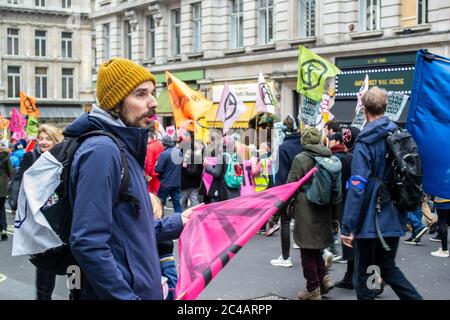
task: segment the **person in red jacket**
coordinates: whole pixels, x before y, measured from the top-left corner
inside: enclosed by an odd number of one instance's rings
[[[148,191],[157,195],[158,191],[160,182],[158,177],[158,173],[155,170],[155,165],[158,159],[161,152],[165,150],[163,146],[156,136],[154,124],[150,125],[150,130],[149,137],[147,147],[147,151],[144,170],[145,170],[146,179],[148,184]]]

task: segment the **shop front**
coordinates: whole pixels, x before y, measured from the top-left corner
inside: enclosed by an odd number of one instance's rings
[[[336,65],[343,72],[336,77],[336,91],[335,104],[331,111],[335,115],[335,120],[347,125],[351,124],[355,116],[355,109],[357,102],[356,92],[358,93],[364,81],[366,74],[369,78],[369,87],[377,86],[390,92],[401,93],[410,96],[413,84],[416,54],[416,52],[408,52],[404,53],[397,53],[354,57],[336,58]],[[399,124],[405,124],[409,105],[409,99],[398,121]]]

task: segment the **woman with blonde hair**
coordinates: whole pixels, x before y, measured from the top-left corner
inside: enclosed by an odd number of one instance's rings
[[[57,127],[48,124],[44,124],[38,127],[38,134],[36,139],[37,143],[36,147],[32,151],[25,154],[20,168],[19,177],[22,178],[25,171],[32,166],[35,161],[41,156],[41,154],[52,149],[55,145],[63,140],[63,136]],[[40,269],[38,267],[36,275],[37,300],[51,300],[51,296],[55,286],[56,275]]]

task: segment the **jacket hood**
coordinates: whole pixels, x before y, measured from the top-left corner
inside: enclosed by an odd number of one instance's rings
[[[284,142],[288,141],[299,142],[301,141],[301,135],[298,133],[293,133],[295,134],[286,135],[283,141]]]
[[[331,150],[327,147],[320,144],[317,144],[313,145],[309,144],[309,145],[304,146],[304,151],[305,151],[311,155],[314,156],[328,157],[332,155],[332,154]]]
[[[384,116],[376,120],[367,124],[357,138],[356,142],[361,142],[370,144],[376,142],[381,139],[385,137],[388,133],[392,131],[397,127],[394,122],[390,121],[388,117]]]
[[[94,130],[105,130],[113,134],[122,141],[123,141],[127,149],[134,158],[142,165],[144,164],[149,130],[141,128],[127,127],[125,125],[121,120],[117,120],[103,110],[95,106],[89,114],[85,113],[68,126],[64,132],[64,136],[69,137],[76,137]]]

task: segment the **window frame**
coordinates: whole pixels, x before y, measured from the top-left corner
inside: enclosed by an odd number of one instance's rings
[[[129,20],[125,20],[124,23],[124,46],[123,44],[124,52],[124,56],[128,59],[132,60],[132,28],[131,24]]]
[[[359,21],[360,31],[363,32],[367,32],[381,30],[381,0],[360,0],[359,3],[360,8],[359,9]],[[376,15],[375,28],[371,29],[368,28],[367,23],[368,18],[367,11],[369,4],[370,4],[372,8],[374,6],[373,2],[376,2],[375,7],[376,5]],[[373,14],[373,9],[372,12]]]
[[[201,52],[202,48],[202,8],[201,4],[202,6],[201,0],[200,2],[196,2],[191,4],[192,11],[193,33],[193,45],[192,43],[193,52]],[[197,12],[198,16],[195,16]]]
[[[178,8],[176,9],[172,9],[171,12],[172,38],[171,36],[172,43],[171,47],[172,51],[172,56],[177,56],[181,54],[181,10],[182,9]],[[179,22],[176,21],[177,14],[178,12]]]
[[[13,56],[17,56],[20,55],[20,29],[16,28],[7,28],[7,55]],[[10,34],[10,31],[17,31],[17,34]]]
[[[61,54],[62,58],[64,58],[68,59],[73,58],[73,34],[74,33],[70,32],[63,31],[61,34]],[[70,34],[70,38],[64,37],[65,33],[66,35]]]
[[[244,9],[243,11],[244,4],[244,0],[231,0],[230,5],[231,3],[230,26],[231,32],[230,43],[230,47],[234,49],[243,48],[244,46],[243,40],[244,36],[243,34],[244,24]],[[238,11],[233,11],[236,7]],[[237,6],[236,5],[237,2]]]
[[[110,23],[105,23],[107,24],[102,24],[102,30],[103,50],[103,57],[105,61],[109,60],[111,57],[111,47],[110,34],[111,36],[110,29]]]
[[[314,37],[316,29],[316,0],[298,0],[299,23],[298,28],[298,35],[303,38],[308,37]]]
[[[7,98],[11,99],[20,98],[21,73],[21,66],[16,66],[12,65],[14,66],[7,66]],[[10,68],[17,68],[18,72],[17,73],[10,71]]]
[[[35,70],[35,96],[38,98],[47,99],[48,97],[48,68],[46,67],[36,67]],[[45,70],[45,73],[38,73],[38,69]]]
[[[428,0],[417,0],[416,3],[417,21],[417,25],[426,24],[428,23],[428,15],[429,5]],[[420,2],[422,1],[423,2],[422,6],[420,6]]]
[[[46,1],[44,0],[35,0],[35,6],[40,7],[45,7],[46,5]]]
[[[71,0],[61,0],[61,7],[64,9],[70,9],[71,7]]]
[[[67,100],[74,99],[74,74],[75,70],[72,68],[62,68],[62,72],[61,73],[62,77],[61,88],[61,97],[63,100]],[[67,70],[71,70],[71,74],[64,74],[65,70],[66,72]]]
[[[46,57],[46,49],[47,31],[45,30],[35,30],[35,56],[40,57]],[[37,34],[38,32],[42,32],[45,33],[45,36],[38,36]]]
[[[156,33],[156,23],[153,15],[147,15],[146,18],[147,35],[146,39],[147,43],[146,49],[147,47],[147,54],[146,52],[147,59],[151,59],[155,58],[156,50],[156,41],[155,37]]]
[[[274,43],[274,2],[273,0],[258,0],[258,25],[259,33],[258,31],[259,39],[259,44],[264,45]],[[263,5],[263,1],[264,1],[266,5]]]

